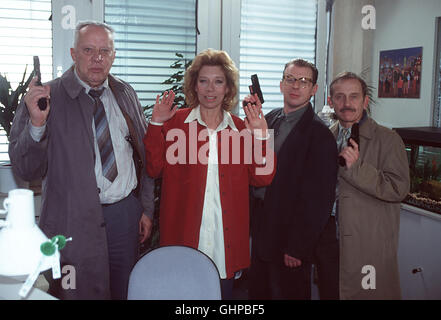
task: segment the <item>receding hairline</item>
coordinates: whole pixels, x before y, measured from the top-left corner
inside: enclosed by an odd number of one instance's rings
[[[75,30],[73,47],[76,48],[77,46],[81,30],[89,26],[97,27],[102,28],[110,33],[112,42],[113,44],[114,40],[115,30],[109,25],[105,23],[101,22],[93,21],[81,21],[77,23]]]
[[[300,58],[295,58],[286,63],[284,67],[282,75],[282,79],[284,79],[286,70],[291,66],[297,67],[300,68],[305,68],[309,69],[312,73],[313,86],[317,83],[318,77],[318,70],[316,66],[312,63],[304,59]]]
[[[368,90],[366,82],[361,77],[356,74],[352,72],[343,72],[339,74],[336,77],[331,83],[329,87],[330,92],[330,96],[332,97],[334,93],[334,88],[336,84],[343,81],[347,81],[354,80],[358,82],[361,88],[362,93],[363,97],[367,96]]]

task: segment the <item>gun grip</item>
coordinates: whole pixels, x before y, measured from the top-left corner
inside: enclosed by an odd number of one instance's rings
[[[47,106],[47,99],[45,98],[40,98],[38,101],[38,105],[39,109],[43,111],[46,110]]]

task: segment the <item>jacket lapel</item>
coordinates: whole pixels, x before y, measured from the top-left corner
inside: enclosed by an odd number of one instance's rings
[[[69,96],[72,100],[78,99],[79,104],[78,106],[82,121],[81,125],[83,125],[88,137],[89,143],[94,151],[94,139],[92,127],[93,111],[93,101],[85,92],[84,88],[77,80],[74,73],[74,66],[73,66],[62,75],[61,81],[63,86],[65,90]],[[72,104],[71,107],[77,107],[77,104]]]
[[[361,136],[369,140],[371,140],[375,134],[376,128],[376,127],[373,121],[369,116],[363,123],[360,127],[359,132],[360,136]]]
[[[337,140],[338,134],[338,130],[339,122],[337,121],[329,128],[333,135],[336,140]]]
[[[123,114],[127,114],[132,120],[133,122],[132,116],[128,107],[129,104],[131,103],[130,98],[126,92],[125,93],[125,88],[123,84],[117,79],[111,75],[109,74],[108,78],[109,82],[109,86],[114,95],[118,105],[123,113]]]
[[[125,90],[124,85],[120,81],[109,74],[109,86],[112,91],[114,96],[128,126],[130,137],[131,137],[129,142],[131,143],[132,147],[134,147],[136,152],[140,155],[142,154],[142,147],[139,145],[137,137],[138,136],[134,122],[133,115],[131,111],[128,107],[129,104],[132,103],[130,97]]]

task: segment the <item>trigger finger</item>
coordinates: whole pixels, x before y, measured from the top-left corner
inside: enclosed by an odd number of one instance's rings
[[[36,85],[37,80],[37,76],[34,76],[31,81],[29,85],[29,88],[35,87]]]
[[[255,105],[253,105],[248,109],[250,110],[250,114],[254,117],[258,117],[258,111],[255,109],[259,107]]]

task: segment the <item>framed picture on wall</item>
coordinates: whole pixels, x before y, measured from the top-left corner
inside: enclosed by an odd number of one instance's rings
[[[422,47],[415,47],[411,48],[397,49],[394,50],[380,51],[379,70],[378,95],[379,98],[419,98],[420,96],[421,73],[422,65]]]

